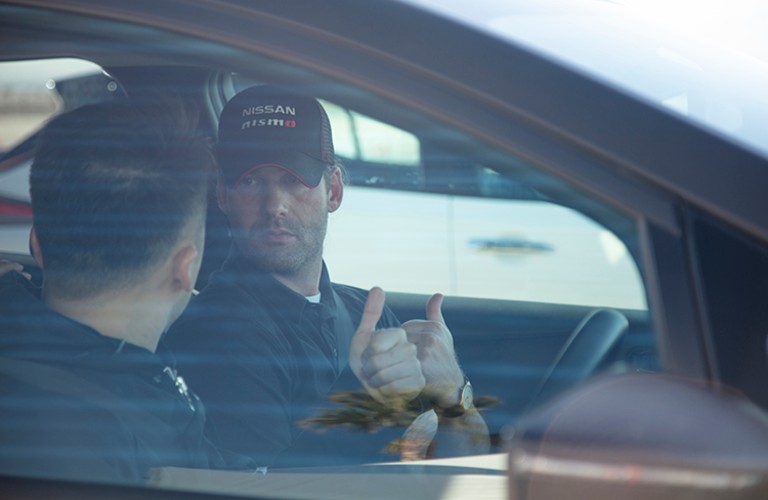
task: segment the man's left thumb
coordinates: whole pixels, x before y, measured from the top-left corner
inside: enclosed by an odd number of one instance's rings
[[[429,300],[426,306],[426,319],[430,321],[441,322],[439,323],[445,324],[445,321],[441,311],[442,303],[445,296],[441,294],[436,292]]]

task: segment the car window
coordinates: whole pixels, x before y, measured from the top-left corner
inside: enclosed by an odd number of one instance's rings
[[[416,168],[420,165],[420,145],[418,139],[412,134],[359,113],[348,110],[330,102],[320,100],[327,112],[332,125],[334,142],[336,153],[349,160],[355,160],[392,165],[410,166]]]
[[[492,169],[465,165],[480,172],[471,181],[463,180],[462,190],[480,193],[486,196],[464,196],[386,189],[386,180],[366,178],[357,173],[371,163],[384,165],[395,171],[403,165],[418,170],[422,179],[424,168],[418,140],[414,135],[356,113],[330,113],[331,124],[353,138],[342,143],[358,144],[358,150],[338,152],[348,162],[352,184],[347,190],[344,208],[332,220],[333,228],[326,244],[335,279],[365,288],[377,284],[395,292],[428,293],[439,290],[458,296],[645,309],[645,296],[639,271],[624,243],[609,230],[574,210],[543,200],[520,199],[520,193],[503,186],[505,179]],[[378,265],[358,266],[355,257],[360,251]],[[369,182],[380,187],[366,187]]]
[[[89,61],[70,58],[0,62],[0,108],[3,112],[0,116],[0,152],[7,152],[38,130],[48,119],[64,110],[71,109],[80,105],[109,98],[118,91],[117,83],[107,77],[99,66]]]
[[[393,291],[416,293],[430,293],[441,290],[459,296],[640,309],[646,309],[644,289],[637,266],[626,246],[614,233],[574,210],[545,201],[523,201],[418,193],[352,186],[346,191],[345,206],[332,221],[326,248],[336,279],[366,288],[377,284]],[[360,266],[356,257],[360,254],[366,255],[375,265]]]
[[[331,121],[336,152],[345,163],[349,182],[342,210],[333,215],[326,243],[326,257],[336,280],[365,288],[378,285],[395,292],[427,294],[441,291],[455,296],[639,309],[646,309],[645,293],[638,267],[623,241],[611,231],[575,210],[544,200],[541,195],[497,171],[438,150],[423,154],[421,140],[413,133],[326,100],[321,100]],[[431,164],[459,169],[444,189],[475,195],[444,195],[429,188],[425,173]],[[233,74],[235,89],[242,89],[257,83]],[[368,263],[361,265],[359,255],[365,255]]]
[[[117,82],[105,74],[101,67],[89,61],[71,58],[58,58],[23,61],[0,62],[0,243],[0,251],[23,254],[28,252],[28,239],[31,210],[29,206],[29,168],[31,161],[34,136],[51,117],[85,104],[110,99],[121,93]]]

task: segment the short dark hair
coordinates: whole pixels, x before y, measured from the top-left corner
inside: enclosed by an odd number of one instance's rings
[[[326,182],[326,187],[329,185],[330,179],[334,171],[339,170],[342,184],[348,184],[349,181],[348,174],[346,167],[341,158],[335,155],[333,164],[328,164],[323,172],[323,176]]]
[[[160,103],[122,99],[82,107],[54,118],[42,131],[38,141],[30,175],[30,188],[35,229],[44,261],[44,277],[46,285],[53,284],[74,299],[137,283],[156,264],[166,257],[188,223],[198,214],[204,218],[207,186],[214,164],[210,141],[197,134],[197,114],[176,101]]]

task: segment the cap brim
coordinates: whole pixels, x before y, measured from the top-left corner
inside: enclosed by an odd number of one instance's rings
[[[234,186],[244,177],[256,170],[270,166],[284,169],[294,175],[305,185],[312,188],[317,187],[320,183],[327,165],[319,160],[311,157],[300,152],[287,150],[278,151],[249,148],[234,149],[230,148],[217,151],[217,158],[224,182],[230,186]]]

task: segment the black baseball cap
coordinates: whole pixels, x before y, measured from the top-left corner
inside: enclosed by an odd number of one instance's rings
[[[333,165],[335,159],[329,118],[321,105],[314,97],[299,94],[281,87],[264,85],[251,87],[235,95],[225,106],[220,117],[216,154],[223,181],[229,186],[234,186],[241,179],[258,168],[273,166],[289,171],[308,187],[317,187],[328,165]]]

